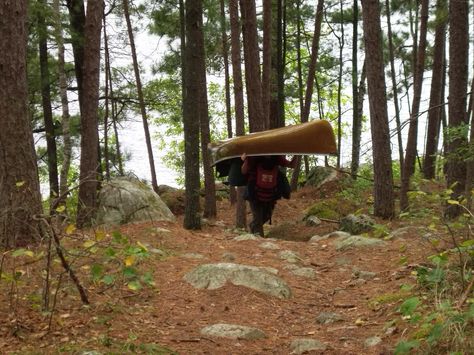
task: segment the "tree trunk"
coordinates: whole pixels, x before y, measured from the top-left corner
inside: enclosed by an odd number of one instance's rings
[[[362,0],[364,37],[365,45],[366,58],[367,72],[367,79],[370,108],[370,117],[373,148],[374,180],[374,215],[384,218],[390,218],[394,216],[394,204],[393,181],[391,158],[390,140],[387,107],[385,78],[382,45],[382,34],[380,20],[380,13],[379,2],[376,0]]]
[[[200,24],[194,39],[198,41],[196,45],[194,54],[199,62],[199,92],[200,96],[199,109],[200,133],[201,143],[201,152],[204,175],[204,184],[205,196],[203,216],[206,218],[214,218],[217,214],[215,182],[213,170],[211,163],[211,158],[208,146],[210,142],[210,125],[208,105],[206,69],[204,39],[202,17],[202,8],[201,10]]]
[[[224,62],[225,90],[226,119],[227,131],[227,138],[233,138],[232,115],[230,84],[229,61],[228,47],[229,48],[228,42],[228,38],[226,24],[225,0],[220,0],[220,11],[221,9],[220,18],[221,31],[222,45],[222,54]],[[236,194],[236,189],[234,186],[230,186],[229,198],[231,205],[235,205],[237,197]]]
[[[79,106],[82,107],[83,98],[82,100],[83,77],[84,55],[84,36],[86,20],[84,6],[84,0],[65,0],[69,11],[70,23],[71,43],[73,48],[74,64],[78,92]]]
[[[143,92],[140,74],[136,52],[134,36],[130,18],[130,16],[128,0],[123,0],[124,14],[126,20],[128,33],[130,44],[136,83],[140,109],[141,114],[142,118],[147,150],[150,169],[152,186],[154,191],[158,194],[158,186],[155,167],[151,140],[146,109],[143,96]]]
[[[83,86],[82,90],[83,100],[81,115],[81,148],[80,171],[80,180],[81,184],[79,188],[78,200],[77,225],[81,228],[90,225],[97,209],[97,201],[98,179],[97,172],[98,162],[98,114],[99,92],[100,56],[100,44],[102,19],[104,8],[104,4],[102,0],[88,0],[86,19],[84,49]]]
[[[264,129],[271,129],[270,118],[270,109],[271,87],[272,56],[272,0],[263,0],[263,44],[262,67],[262,103],[263,109]]]
[[[426,179],[434,179],[435,175],[436,157],[438,146],[440,123],[444,100],[443,94],[443,83],[446,41],[445,39],[446,33],[446,26],[447,18],[444,12],[446,9],[446,0],[438,0],[436,5],[438,12],[436,21],[435,40],[434,46],[432,75],[430,99],[428,115],[428,125],[425,151],[423,169],[423,174]]]
[[[244,105],[243,84],[241,68],[240,32],[238,13],[238,0],[230,0],[229,3],[230,25],[231,31],[231,47],[232,69],[234,88],[235,116],[236,135],[240,136],[245,134],[244,127]],[[244,188],[240,186],[237,190],[236,217],[236,228],[245,228],[246,224],[246,203],[243,198]]]
[[[359,169],[360,161],[361,136],[362,128],[363,108],[364,98],[366,91],[365,80],[366,82],[366,60],[364,59],[360,80],[359,84],[357,88],[357,98],[356,100],[357,106],[353,108],[355,113],[352,132],[353,137],[352,144],[352,151],[351,172],[352,178],[355,179]]]
[[[60,173],[59,188],[59,195],[62,201],[57,204],[65,205],[65,203],[68,187],[68,175],[71,163],[72,149],[72,144],[70,132],[70,124],[69,103],[67,93],[67,79],[65,66],[63,33],[61,21],[61,12],[59,2],[59,0],[53,0],[53,10],[55,14],[55,38],[58,49],[58,66],[59,88],[62,111],[62,128],[63,150],[63,159]]]
[[[22,0],[0,2],[0,15],[3,20],[0,23],[0,161],[0,244],[6,248],[25,246],[40,239],[40,229],[39,222],[33,217],[42,213],[40,190],[33,139],[28,114],[27,74],[26,70],[27,36],[27,0]]]
[[[104,156],[105,176],[107,181],[110,181],[110,167],[109,144],[109,133],[110,99],[109,86],[110,78],[109,80],[110,66],[110,57],[108,45],[108,40],[106,28],[106,17],[104,13],[103,20],[104,49],[105,71],[105,91],[104,114]]]
[[[393,97],[395,112],[395,116],[397,128],[398,149],[399,153],[399,161],[400,169],[403,170],[404,153],[403,152],[403,144],[401,131],[402,131],[400,116],[400,112],[398,94],[398,88],[395,71],[395,58],[394,51],[393,38],[391,26],[390,5],[390,0],[386,0],[387,26],[387,33],[389,49],[390,63],[390,70],[392,85]]]
[[[309,63],[307,83],[306,87],[305,100],[303,110],[301,117],[301,123],[308,122],[315,79],[316,67],[319,49],[319,45],[323,15],[324,0],[319,0],[316,11],[316,15],[315,26],[312,43],[310,63]],[[291,182],[291,188],[294,192],[297,188],[297,184],[300,170],[301,157],[298,157],[296,166],[293,171]]]
[[[44,12],[47,8],[46,0],[41,0],[40,5],[43,11],[38,15],[37,19],[38,29],[39,55],[41,83],[41,91],[43,114],[44,118],[48,160],[47,161],[48,168],[50,205],[52,205],[59,194],[58,168],[57,165],[57,151],[51,102],[51,97],[50,76],[48,64],[47,34],[47,28],[44,15]],[[54,213],[54,211],[49,212]]]
[[[260,71],[260,65],[257,28],[255,0],[240,0],[240,6],[242,21],[245,70],[245,75],[247,92],[247,96],[249,120],[249,126],[250,132],[255,132],[262,131],[265,127],[263,112],[262,97],[262,89]]]
[[[421,0],[421,18],[420,29],[419,46],[416,52],[417,53],[416,64],[414,72],[414,80],[413,84],[414,88],[414,92],[410,120],[408,136],[406,147],[406,153],[404,161],[404,166],[402,170],[402,174],[400,194],[400,209],[403,210],[407,209],[409,205],[408,196],[409,185],[411,176],[414,174],[417,151],[418,119],[419,109],[421,98],[423,78],[425,64],[426,42],[429,4],[429,0]]]
[[[195,54],[199,52],[199,40],[201,28],[202,8],[202,4],[201,0],[185,1],[186,14],[185,17],[186,21],[185,72],[185,77],[186,89],[183,121],[184,125],[185,155],[185,194],[186,200],[184,222],[184,228],[189,229],[201,229],[200,206],[200,185],[199,162],[199,139],[200,127],[199,116],[195,116],[195,112],[200,112],[199,107],[202,96],[199,90],[201,90],[201,82],[200,75],[201,65],[200,58]]]
[[[341,35],[338,39],[339,45],[339,62],[338,85],[337,95],[338,117],[338,129],[337,134],[338,144],[337,161],[336,165],[338,169],[341,167],[341,154],[342,132],[342,99],[341,95],[342,89],[343,64],[343,52],[345,39],[344,36],[344,24],[343,15],[344,17],[343,8],[343,0],[340,0],[340,17],[341,15],[340,24]]]
[[[449,126],[447,160],[447,179],[448,187],[453,190],[452,199],[456,200],[465,192],[466,180],[466,169],[465,156],[460,150],[467,147],[467,136],[462,132],[452,132],[467,123],[466,106],[466,95],[468,72],[469,27],[468,24],[468,0],[449,1],[449,22],[450,26],[449,49],[449,101],[448,108]],[[448,205],[445,212],[447,217],[452,218],[458,216],[462,211],[459,205]]]
[[[276,13],[276,17],[272,19],[272,51],[270,82],[270,114],[269,112],[270,129],[285,126],[284,107],[284,73],[285,69],[284,50],[284,33],[283,0],[278,0],[273,3],[273,8],[272,13]]]

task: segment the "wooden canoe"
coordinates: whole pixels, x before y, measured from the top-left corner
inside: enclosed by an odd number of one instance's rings
[[[238,157],[245,153],[249,156],[270,155],[295,155],[318,154],[336,154],[337,152],[335,137],[331,126],[328,121],[322,120],[314,120],[309,122],[250,134],[233,138],[218,142],[212,143],[209,146],[212,156],[214,165],[221,161]]]
[[[336,143],[334,133],[332,128],[328,121],[322,120],[314,120],[309,122],[250,134],[208,144],[213,162],[220,176],[228,176],[229,166],[235,162],[241,155],[245,153],[249,156],[276,155],[311,155],[315,154],[332,155],[337,153]]]

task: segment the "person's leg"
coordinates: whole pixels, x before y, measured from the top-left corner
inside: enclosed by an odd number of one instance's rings
[[[262,225],[266,223],[266,222],[270,222],[271,225],[271,220],[273,212],[275,205],[275,201],[270,201],[272,202],[266,202],[264,203],[263,212]]]
[[[253,219],[249,225],[251,233],[261,235],[262,237],[264,236],[263,229],[263,206],[261,202],[255,200],[249,201],[249,203],[251,208]]]

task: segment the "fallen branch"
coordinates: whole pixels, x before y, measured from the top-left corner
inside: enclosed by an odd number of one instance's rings
[[[474,285],[474,278],[473,278],[464,292],[461,297],[459,301],[458,300],[457,308],[460,309],[463,305],[467,299]]]

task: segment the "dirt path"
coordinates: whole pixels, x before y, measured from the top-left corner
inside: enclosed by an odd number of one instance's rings
[[[133,352],[167,354],[160,346],[182,354],[290,354],[292,342],[298,339],[315,339],[326,345],[326,350],[307,352],[330,354],[390,354],[404,329],[395,321],[401,317],[396,312],[396,305],[400,298],[402,285],[414,283],[410,267],[399,263],[402,257],[412,264],[423,261],[420,251],[423,247],[417,236],[409,235],[389,241],[385,246],[337,251],[331,239],[314,242],[301,241],[312,235],[323,235],[336,229],[337,225],[328,222],[316,227],[307,227],[301,220],[304,209],[313,201],[304,190],[289,201],[281,201],[276,210],[273,228],[284,223],[292,227],[281,241],[264,239],[239,241],[234,239],[237,235],[232,229],[233,212],[227,201],[219,202],[219,218],[196,233],[181,229],[181,222],[132,225],[122,227],[122,233],[154,250],[160,249],[166,256],[153,255],[140,267],[153,271],[156,288],[145,288],[135,293],[125,288],[105,288],[85,281],[92,306],[82,307],[73,285],[68,284],[59,295],[50,333],[46,333],[48,317],[32,307],[31,295],[35,285],[21,285],[22,296],[13,314],[4,283],[0,284],[0,314],[0,353],[64,353],[85,354],[87,350],[102,354]],[[200,264],[227,262],[278,269],[278,274],[292,289],[291,299],[281,299],[263,294],[245,287],[228,284],[216,290],[198,290],[183,280],[184,275]],[[201,328],[218,323],[229,323],[255,327],[266,333],[266,338],[257,340],[232,340],[201,335]],[[281,258],[281,251],[293,251],[301,259],[293,265],[313,269],[314,277],[297,276],[293,272],[294,266]],[[336,314],[342,319],[325,324],[316,319],[324,312]],[[380,345],[368,346],[365,342],[374,337],[380,338]],[[262,243],[273,242],[273,249],[265,248]],[[83,267],[82,279],[87,280],[87,267]],[[24,269],[32,275],[35,271],[33,267]]]

